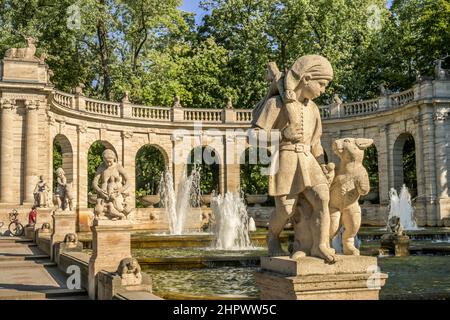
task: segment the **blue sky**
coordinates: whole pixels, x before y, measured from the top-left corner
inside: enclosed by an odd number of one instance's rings
[[[200,23],[202,18],[205,13],[206,12],[199,8],[199,4],[201,0],[183,0],[183,4],[180,8],[185,11],[190,12],[196,13],[196,23],[198,24]],[[388,0],[387,2],[387,6],[389,7],[393,4],[392,3],[393,0]]]
[[[180,8],[184,11],[196,13],[196,23],[198,24],[200,23],[202,18],[205,13],[206,12],[199,8],[199,6],[200,0],[183,0],[183,3],[181,7]]]

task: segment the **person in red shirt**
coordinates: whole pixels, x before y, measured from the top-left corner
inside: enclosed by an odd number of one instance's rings
[[[35,224],[36,223],[36,219],[37,215],[36,206],[33,206],[30,212],[28,218],[29,218],[29,222],[30,226],[31,224]]]

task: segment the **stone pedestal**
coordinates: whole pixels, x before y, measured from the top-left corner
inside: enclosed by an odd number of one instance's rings
[[[76,223],[77,217],[74,212],[64,212],[66,211],[60,212],[56,211],[52,216],[53,224],[53,230],[51,238],[51,246],[52,254],[51,256],[54,261],[58,260],[55,254],[55,246],[59,243],[64,241],[66,235],[72,233],[76,234]]]
[[[392,254],[399,257],[404,256],[409,256],[409,246],[410,240],[407,235],[386,235],[381,238],[381,242],[380,253],[385,254]]]
[[[261,293],[261,299],[283,300],[379,300],[379,291],[387,279],[388,275],[378,272],[377,257],[357,256],[348,256],[338,255],[339,260],[334,264],[327,264],[321,259],[313,257],[305,257],[294,260],[287,257],[261,257],[261,271],[256,273],[256,281]]]
[[[35,239],[35,224],[30,224],[32,225],[27,225],[24,227],[25,231],[25,238],[33,240],[34,243]]]
[[[98,274],[98,300],[111,300],[118,294],[123,294],[129,292],[143,292],[152,293],[152,281],[150,276],[144,273],[141,274],[139,281],[135,283],[128,281],[117,274],[112,272],[107,272],[103,271]]]
[[[54,209],[52,208],[39,208],[39,207],[35,210],[37,210],[35,228],[41,228],[41,227],[44,223],[48,223],[52,224],[53,220],[52,219],[52,213]]]
[[[97,284],[98,278],[97,276],[100,271],[115,272],[117,269],[122,259],[131,257],[131,245],[130,232],[132,228],[131,222],[127,220],[119,220],[115,221],[107,220],[94,220],[92,229],[93,233],[93,242],[92,240],[93,252],[89,262],[89,289],[88,291],[90,299],[97,299]]]

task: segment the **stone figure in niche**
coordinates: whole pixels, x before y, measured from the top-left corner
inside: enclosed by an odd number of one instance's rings
[[[329,206],[329,182],[325,174],[329,172],[323,158],[323,150],[320,140],[322,132],[322,127],[319,109],[312,100],[320,96],[333,77],[333,71],[330,63],[326,58],[316,55],[308,55],[300,58],[283,74],[277,72],[272,80],[273,92],[267,94],[271,97],[264,99],[262,106],[258,105],[259,110],[256,114],[253,125],[268,132],[272,130],[281,130],[281,138],[279,152],[277,163],[272,162],[272,170],[269,179],[269,194],[275,197],[276,209],[269,222],[269,231],[267,240],[269,255],[273,256],[285,254],[280,245],[279,235],[290,218],[294,216],[297,205],[304,205],[309,209],[306,213],[313,223],[305,224],[305,228],[309,228],[308,237],[301,239],[301,232],[295,232],[295,238],[297,243],[303,242],[304,251],[300,251],[300,246],[296,246],[292,257],[300,257],[307,254],[324,259],[328,264],[336,261],[335,251],[330,247],[329,238],[330,221]],[[295,219],[296,223],[302,223],[303,219]]]
[[[331,217],[330,236],[331,241],[337,234],[342,223],[345,229],[342,235],[343,253],[346,255],[359,255],[359,251],[354,244],[356,235],[359,230],[361,222],[361,209],[358,202],[360,197],[368,194],[370,190],[370,185],[367,170],[363,167],[364,150],[373,144],[373,139],[356,138],[345,138],[334,141],[333,146],[333,151],[340,157],[340,162],[335,171],[334,178],[330,188],[330,213]]]
[[[56,196],[56,200],[57,206],[59,211],[64,211],[73,210],[73,201],[74,197],[72,193],[72,185],[67,182],[67,178],[65,176],[65,172],[61,167],[56,170],[57,179]]]
[[[34,194],[35,202],[35,206],[38,207],[49,207],[49,196],[50,188],[47,183],[44,179],[44,176],[41,175],[38,182],[35,187],[33,194]]]
[[[97,195],[96,205],[94,211],[96,219],[122,220],[131,218],[130,214],[133,209],[131,202],[128,177],[123,167],[117,162],[117,158],[114,152],[107,148],[102,154],[103,162],[97,169],[92,185]]]

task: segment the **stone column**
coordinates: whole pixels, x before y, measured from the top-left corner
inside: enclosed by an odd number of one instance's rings
[[[89,220],[92,213],[88,208],[88,203],[87,199],[88,195],[88,178],[87,174],[88,162],[88,151],[89,147],[86,141],[87,137],[86,138],[87,128],[85,125],[80,125],[77,129],[78,134],[77,151],[77,158],[78,166],[77,175],[78,187],[77,185],[78,223],[79,231],[90,231],[89,226]]]
[[[26,101],[26,127],[25,150],[26,153],[25,158],[25,174],[24,193],[23,198],[25,203],[34,203],[34,197],[33,193],[37,179],[38,174],[37,170],[38,158],[38,123],[38,113],[39,101]]]
[[[13,115],[16,107],[14,101],[3,99],[0,101],[1,115],[1,140],[0,149],[1,153],[0,160],[0,203],[10,203],[14,202],[14,194],[12,186],[14,176],[13,165],[13,153],[14,149],[13,132],[14,125],[13,120]]]
[[[415,213],[416,221],[419,226],[423,226],[427,224],[426,203],[426,180],[424,170],[424,165],[423,140],[423,132],[421,126],[421,117],[422,116],[418,115],[413,118],[414,125],[417,126],[415,138],[416,146],[416,156],[417,190],[418,197],[415,206]],[[420,110],[417,111],[420,112]]]
[[[129,131],[123,131],[121,135],[122,139],[122,164],[126,171],[128,176],[128,182],[130,189],[129,188],[132,203],[135,203],[135,196],[136,196],[135,192],[136,188],[135,167],[136,166],[135,161],[135,153],[130,151],[135,149],[132,146],[132,142],[133,132]]]
[[[384,125],[379,128],[379,134],[380,138],[379,140],[378,159],[378,165],[379,187],[379,191],[380,203],[385,205],[389,203],[389,190],[390,186],[389,173],[389,141],[388,132],[389,128],[388,125]]]
[[[434,133],[433,113],[428,112],[428,113],[423,114],[422,118],[423,146],[424,165],[425,185],[426,205],[427,221],[427,225],[431,226],[435,226],[437,222],[436,201],[436,175],[435,142],[436,144]]]
[[[172,134],[171,138],[173,145],[173,164],[167,164],[172,170],[172,174],[174,181],[174,187],[176,193],[178,189],[178,184],[179,184],[185,171],[189,154],[192,145],[191,136],[186,136]]]
[[[450,206],[448,194],[448,171],[447,173],[448,163],[446,145],[447,141],[446,139],[445,124],[448,114],[445,112],[439,111],[434,114],[435,134],[435,155],[436,159],[437,195],[437,199],[439,207],[438,210],[438,218],[439,222],[444,218],[450,216]]]
[[[236,143],[236,136],[232,135],[227,135],[225,138],[225,145],[224,152],[225,156],[224,160],[225,176],[226,177],[225,184],[225,188],[226,192],[235,192],[239,191],[240,185],[240,164],[239,160],[240,156],[237,152]]]

